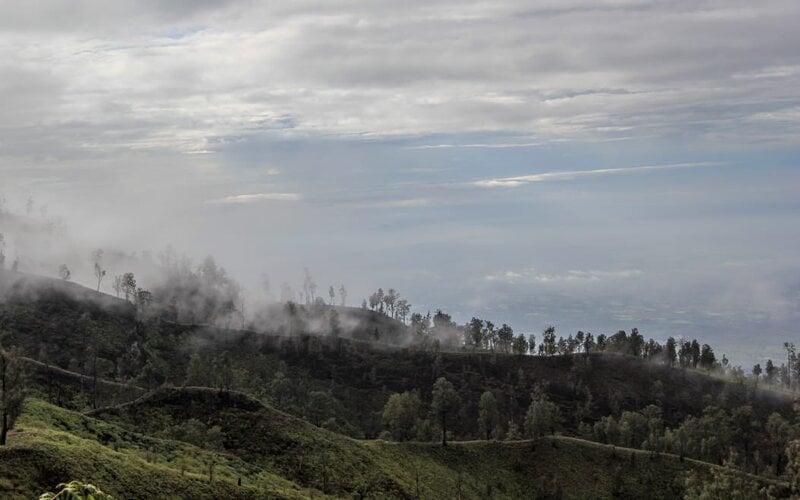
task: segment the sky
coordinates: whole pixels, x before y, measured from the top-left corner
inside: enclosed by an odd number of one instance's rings
[[[442,307],[462,323],[474,315],[513,325],[517,331],[538,333],[551,323],[563,335],[580,330],[603,334],[636,327],[646,336],[695,336],[742,365],[780,355],[783,341],[800,342],[800,75],[800,4],[795,0],[738,1],[567,0],[466,2],[236,1],[44,1],[0,3],[0,193],[19,206],[29,195],[66,220],[76,240],[91,246],[156,251],[170,245],[199,259],[210,253],[246,286],[257,287],[263,273],[274,283],[301,283],[305,266],[322,286],[345,284],[354,303],[378,287],[395,287],[419,312]]]

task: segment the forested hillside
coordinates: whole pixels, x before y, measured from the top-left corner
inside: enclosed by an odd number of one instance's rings
[[[690,363],[669,363],[669,359],[594,348],[538,355],[468,346],[448,351],[436,338],[399,346],[391,340],[405,337],[409,327],[376,311],[338,306],[283,306],[277,314],[290,320],[274,329],[242,330],[179,323],[130,303],[68,283],[5,273],[0,314],[2,345],[24,369],[28,401],[1,460],[21,460],[30,471],[8,477],[5,488],[18,493],[40,487],[53,473],[63,482],[88,470],[118,495],[124,486],[100,459],[88,467],[80,457],[88,449],[128,450],[109,464],[135,458],[151,465],[139,472],[178,489],[187,470],[196,488],[208,487],[197,478],[218,481],[226,489],[243,478],[241,494],[310,495],[308,488],[336,496],[380,492],[397,497],[438,497],[458,494],[516,499],[530,491],[541,497],[638,496],[655,486],[665,499],[678,497],[716,481],[709,464],[728,467],[718,473],[739,478],[745,488],[786,495],[790,458],[785,451],[797,428],[791,396]],[[309,320],[331,316],[351,318],[348,339],[330,332],[318,335],[303,331]],[[41,478],[25,483],[25,474]]]

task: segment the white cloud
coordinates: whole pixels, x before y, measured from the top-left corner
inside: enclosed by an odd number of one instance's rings
[[[753,114],[748,119],[756,121],[773,122],[786,122],[787,124],[791,124],[796,128],[800,123],[800,106],[794,106],[792,107],[784,108],[771,111],[766,111]]]
[[[75,2],[67,9],[57,2],[5,3],[0,35],[0,90],[6,104],[0,118],[3,135],[31,154],[60,148],[111,155],[120,148],[207,153],[242,136],[269,135],[359,137],[418,137],[431,134],[510,133],[535,140],[502,143],[432,144],[429,148],[522,148],[560,140],[591,141],[674,135],[727,142],[785,141],[797,145],[797,136],[746,117],[793,121],[800,96],[800,36],[794,25],[800,10],[797,1],[773,0],[757,4],[734,0],[727,2],[600,2],[567,1],[527,6],[514,1],[453,3],[333,2],[184,2],[168,7],[158,2]]]
[[[208,201],[209,204],[243,204],[256,203],[268,201],[297,201],[302,199],[302,196],[298,193],[257,193],[253,194],[245,194],[233,195]]]
[[[515,283],[525,276],[521,273],[508,270],[510,271],[505,271],[487,275],[484,278],[486,281],[495,282]]]
[[[474,148],[478,149],[482,148],[489,149],[499,149],[526,148],[537,147],[546,144],[545,142],[533,142],[517,143],[511,142],[507,143],[503,142],[498,142],[496,143],[465,143],[461,144],[457,143],[451,143],[435,144],[415,146],[410,147],[410,149],[438,149],[461,148]]]
[[[614,168],[607,168],[579,171],[571,171],[549,172],[519,176],[500,178],[492,178],[475,181],[471,184],[480,187],[518,187],[529,183],[551,181],[567,181],[590,177],[639,173],[653,171],[721,166],[723,163],[713,162],[695,162],[693,163],[684,163]]]
[[[414,198],[399,198],[374,201],[357,202],[352,204],[357,208],[406,208],[425,207],[429,206],[434,202],[430,198],[420,197]]]

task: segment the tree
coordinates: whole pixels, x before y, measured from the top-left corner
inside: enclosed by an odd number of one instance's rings
[[[314,302],[317,285],[311,276],[308,268],[304,268],[304,278],[303,289],[305,294],[306,300],[306,304],[311,304]]]
[[[120,294],[121,294],[123,289],[122,284],[123,283],[121,275],[115,275],[113,281],[112,288],[115,292],[117,298],[120,298]]]
[[[96,249],[91,253],[90,260],[93,263],[94,275],[97,281],[97,291],[99,292],[101,283],[103,279],[106,275],[106,270],[103,269],[102,266],[103,257],[104,253],[102,249]]]
[[[514,338],[514,333],[512,327],[504,323],[501,327],[497,332],[498,342],[500,347],[502,351],[507,353],[510,349]]]
[[[629,339],[629,343],[630,349],[629,353],[634,356],[639,357],[642,355],[642,351],[644,346],[644,337],[639,333],[638,328],[633,328],[630,335]]]
[[[792,432],[791,426],[787,420],[777,412],[773,412],[767,419],[766,428],[767,438],[766,442],[768,446],[769,453],[773,456],[775,469],[775,474],[779,476],[783,473],[783,461],[787,440]]]
[[[676,342],[673,337],[669,337],[666,342],[666,347],[667,359],[670,367],[674,367],[677,357]]]
[[[391,317],[395,317],[395,306],[399,298],[399,294],[391,287],[385,294],[382,299],[385,306],[385,310],[387,314]]]
[[[459,397],[452,384],[445,377],[440,377],[435,382],[432,389],[432,411],[439,419],[441,423],[442,435],[442,446],[446,446],[447,424],[447,416],[453,412],[457,407],[459,403]]]
[[[141,312],[146,312],[148,307],[152,302],[153,298],[152,293],[148,291],[138,287],[136,294],[136,301],[137,309]]]
[[[711,347],[707,344],[703,344],[699,358],[699,363],[702,369],[711,370],[716,365],[716,359],[713,351]]]
[[[776,372],[776,369],[771,359],[768,359],[766,363],[765,370],[765,374],[767,384],[773,384]]]
[[[136,280],[133,273],[127,272],[122,275],[122,281],[121,288],[126,300],[136,299],[137,285]]]
[[[509,441],[520,440],[522,439],[519,429],[518,425],[513,421],[509,421],[508,428],[508,432],[506,433],[505,440]]]
[[[395,305],[396,311],[395,317],[400,320],[405,324],[409,313],[411,309],[410,303],[405,299],[398,299]]]
[[[688,500],[711,500],[715,499],[736,500],[748,500],[756,498],[766,498],[768,495],[761,494],[758,483],[752,480],[735,467],[736,455],[732,454],[730,458],[726,460],[724,466],[711,468],[711,480],[704,480],[695,472],[690,473],[685,482],[686,490],[684,498]]]
[[[794,495],[800,495],[800,439],[792,440],[788,445],[786,449],[786,453],[788,461],[788,468],[791,491]]]
[[[6,257],[5,254],[5,246],[6,248],[5,239],[3,233],[0,233],[0,270],[4,269]]]
[[[481,319],[473,317],[470,321],[467,327],[468,335],[468,340],[471,345],[476,348],[480,348],[483,343],[484,327],[484,323]]]
[[[691,352],[692,368],[697,368],[698,364],[699,364],[700,360],[701,349],[699,344],[695,338],[691,344]]]
[[[17,419],[21,412],[25,398],[24,379],[22,368],[16,356],[4,350],[0,346],[0,417],[3,419],[0,423],[0,445],[6,445],[8,431],[12,429]]]
[[[558,407],[548,399],[545,393],[541,392],[532,396],[533,399],[527,411],[524,423],[525,431],[528,437],[535,439],[554,432],[560,418]]]
[[[418,417],[421,404],[419,396],[414,392],[407,391],[401,394],[397,393],[392,394],[384,407],[382,418],[384,425],[389,431],[394,439],[402,441],[409,439],[415,435],[415,425]]]
[[[576,334],[575,339],[576,346],[578,351],[583,347],[584,342],[585,338],[585,334],[584,332],[579,330]]]
[[[413,330],[418,336],[424,338],[428,336],[431,332],[432,324],[432,319],[430,311],[428,311],[425,316],[419,313],[412,313],[410,321]]]
[[[342,284],[339,289],[340,304],[342,307],[346,306],[347,291],[344,285]]]
[[[496,428],[498,417],[498,409],[496,399],[491,391],[485,391],[481,396],[479,402],[479,411],[478,420],[480,433],[485,436],[485,440],[489,440],[492,432]]]
[[[796,357],[795,348],[794,343],[784,342],[784,347],[787,352],[787,387],[791,388],[791,375],[792,371],[793,363]]]
[[[437,309],[432,318],[432,321],[434,329],[440,330],[452,328],[456,326],[452,319],[452,316],[444,312],[440,309]]]
[[[378,306],[381,302],[381,300],[377,292],[375,292],[369,296],[369,306],[370,310],[375,311]]]
[[[553,326],[548,326],[543,333],[543,338],[542,342],[539,347],[540,354],[544,355],[549,356],[556,354],[557,350],[556,342],[555,329]]]
[[[688,367],[691,363],[691,342],[680,340],[678,348],[678,362],[681,367]]]
[[[379,310],[382,314],[384,311],[384,296],[385,296],[384,292],[382,288],[378,288],[377,292],[376,293],[377,305],[379,309]]]
[[[623,411],[619,420],[620,444],[630,448],[638,448],[644,443],[648,436],[648,423],[647,418],[639,412],[627,411]]]
[[[306,412],[308,418],[315,426],[322,426],[322,423],[328,419],[335,417],[337,401],[329,391],[311,391],[308,396],[308,402]]]
[[[529,346],[528,342],[523,334],[518,334],[514,339],[512,346],[512,352],[519,355],[523,355],[527,353]]]
[[[741,446],[745,470],[747,469],[752,451],[751,449],[758,434],[760,426],[752,406],[746,405],[734,409],[731,415],[730,420],[733,441]]]
[[[333,303],[335,296],[335,290],[333,286],[331,285],[329,288],[328,293],[330,301],[330,305],[333,305]]]
[[[66,281],[70,280],[71,272],[66,264],[61,264],[58,269],[58,273],[60,278],[65,281]]]
[[[752,371],[754,378],[756,386],[757,386],[759,378],[762,372],[762,368],[761,368],[760,364],[755,364],[752,370]]]
[[[495,324],[491,321],[487,320],[484,322],[483,337],[483,342],[486,349],[490,349],[493,351],[497,342],[497,332],[495,329]]]

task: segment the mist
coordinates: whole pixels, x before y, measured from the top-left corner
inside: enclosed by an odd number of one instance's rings
[[[610,333],[635,327],[651,337],[696,336],[743,365],[778,357],[800,318],[800,267],[797,262],[800,177],[797,133],[799,42],[791,23],[797,5],[776,0],[753,10],[749,4],[612,3],[596,9],[581,2],[526,8],[512,3],[419,6],[401,11],[389,4],[335,8],[319,3],[267,8],[239,1],[167,8],[153,4],[82,2],[68,13],[48,1],[29,9],[9,6],[2,22],[0,86],[6,105],[0,113],[0,189],[9,212],[26,215],[28,198],[34,199],[34,226],[3,217],[9,267],[15,259],[24,271],[54,277],[65,263],[76,282],[95,288],[90,252],[104,248],[108,275],[100,290],[110,294],[113,276],[132,271],[142,287],[154,291],[165,283],[159,257],[168,247],[190,259],[193,272],[210,254],[240,288],[247,315],[279,297],[283,282],[299,290],[307,267],[321,289],[345,285],[353,307],[379,287],[400,289],[419,314],[443,309],[461,326],[475,315],[510,324],[519,332],[538,333],[552,323],[565,335],[579,330]],[[743,51],[742,32],[753,42]],[[509,36],[496,39],[498,25]]]

